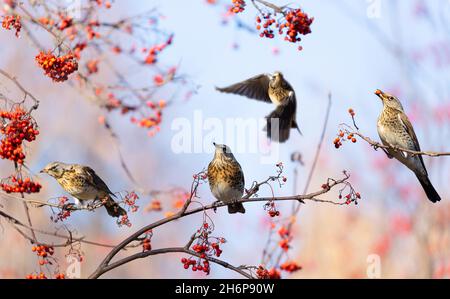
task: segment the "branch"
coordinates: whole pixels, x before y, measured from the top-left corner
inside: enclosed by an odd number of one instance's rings
[[[92,279],[96,279],[109,270],[104,269],[113,269],[137,258],[145,257],[144,256],[137,254],[124,258],[114,263],[110,264],[111,260],[125,247],[130,243],[148,231],[165,224],[187,216],[208,210],[215,209],[227,206],[225,203],[220,202],[188,210],[190,204],[195,196],[198,185],[198,181],[194,181],[190,197],[186,202],[182,209],[177,213],[171,216],[152,223],[143,227],[128,237],[115,247],[111,251],[103,260],[94,272],[88,277]],[[272,177],[261,183],[257,183],[241,200],[237,201],[241,203],[256,202],[279,201],[297,201],[304,204],[306,200],[317,202],[330,202],[339,206],[339,203],[317,199],[317,197],[328,192],[338,185],[345,184],[348,180],[350,176],[344,171],[344,178],[337,180],[329,179],[327,183],[327,188],[323,188],[319,191],[304,195],[298,195],[279,197],[249,198],[256,193],[260,186],[267,183],[271,180],[273,181],[276,177]],[[117,265],[114,267],[110,267],[113,265]]]
[[[359,132],[353,132],[353,134],[358,136],[362,139],[368,143],[376,150],[379,148],[386,149],[384,150],[390,149],[394,149],[395,151],[399,151],[409,153],[414,156],[419,155],[423,155],[432,157],[449,156],[450,156],[450,152],[442,152],[422,151],[416,151],[397,147],[393,148],[382,144],[371,139],[369,137],[365,136]]]
[[[25,95],[25,97],[28,96],[34,101],[34,106],[32,106],[31,110],[35,110],[38,108],[39,104],[39,100],[35,97],[28,91],[24,88],[16,78],[17,77],[12,76],[2,69],[0,67],[0,74],[2,75],[14,83]]]

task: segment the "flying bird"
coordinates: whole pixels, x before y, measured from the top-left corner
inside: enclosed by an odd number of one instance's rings
[[[387,152],[389,158],[395,158],[414,172],[425,192],[429,200],[435,202],[442,200],[430,181],[428,175],[423,159],[421,155],[414,155],[400,150],[404,149],[421,152],[420,146],[412,125],[404,111],[402,104],[395,96],[385,93],[380,90],[376,90],[375,94],[380,98],[383,104],[383,109],[378,119],[377,130],[383,144],[388,147]]]
[[[41,170],[41,173],[46,173],[56,179],[63,189],[76,199],[77,203],[81,201],[96,200],[104,200],[104,205],[109,215],[115,217],[126,215],[126,211],[118,205],[119,204],[112,199],[113,194],[105,183],[95,172],[91,167],[77,164],[68,164],[60,162],[53,162],[48,164],[45,168]]]
[[[284,78],[282,72],[275,72],[273,75],[269,74],[261,74],[251,78],[224,88],[215,88],[220,92],[236,94],[268,103],[272,103],[276,106],[275,110],[266,116],[267,124],[265,128],[268,138],[274,141],[282,143],[289,139],[291,127],[297,129],[300,134],[302,134],[296,121],[296,109],[297,103],[295,93],[292,87]]]
[[[213,160],[209,164],[207,172],[210,188],[212,193],[217,200],[228,204],[228,212],[231,214],[238,213],[245,213],[245,209],[242,203],[238,202],[242,197],[244,190],[244,183],[245,185],[244,175],[241,167],[235,158],[228,146],[220,144],[212,143],[215,147],[215,152]]]

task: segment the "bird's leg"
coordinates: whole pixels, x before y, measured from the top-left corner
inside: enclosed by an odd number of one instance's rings
[[[84,209],[88,209],[88,205],[83,204],[79,199],[75,198],[74,197],[75,205],[76,207],[81,210]]]
[[[385,152],[385,153],[389,159],[392,159],[394,157],[384,148],[381,149]]]
[[[77,206],[77,205],[73,203],[66,203],[62,206],[62,210],[65,211],[70,211],[75,209],[76,208],[80,208],[78,207]]]
[[[96,196],[94,200],[93,201],[88,203],[87,205],[87,209],[91,211],[95,210],[95,203],[99,200],[101,200]]]
[[[216,213],[218,207],[221,202],[220,200],[217,200],[212,203],[214,213]]]

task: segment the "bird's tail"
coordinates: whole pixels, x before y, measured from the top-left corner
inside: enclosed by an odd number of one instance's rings
[[[294,119],[292,123],[292,128],[296,128],[300,135],[303,136],[303,134],[298,125],[296,121]]]
[[[417,177],[425,192],[429,200],[435,203],[441,200],[440,196],[439,195],[433,186],[431,182],[428,177],[429,176],[421,176],[417,175]]]
[[[234,203],[228,204],[228,211],[230,214],[241,213],[245,213],[245,209],[242,203],[236,202],[238,203]]]
[[[291,127],[292,127],[291,119],[288,113],[286,105],[278,105],[276,109],[269,114],[266,118],[267,123],[264,129],[266,131],[268,139],[270,139],[276,142],[283,143],[289,139]],[[276,130],[274,127],[274,132],[272,132],[272,125],[278,128]]]
[[[104,204],[104,205],[109,215],[113,217],[118,217],[123,216],[127,214],[125,210],[116,202],[109,196]]]

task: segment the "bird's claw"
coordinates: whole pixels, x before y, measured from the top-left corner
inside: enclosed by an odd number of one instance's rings
[[[70,211],[75,209],[76,205],[73,203],[67,203],[62,206],[62,210]]]
[[[212,204],[214,213],[218,212],[217,211],[218,206],[220,203],[220,201],[218,200],[214,201]]]

